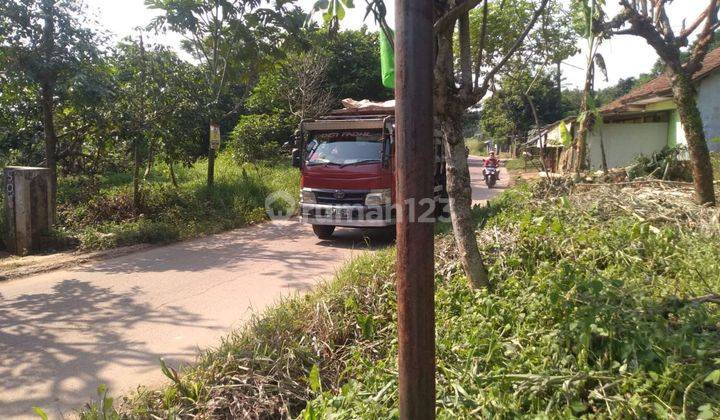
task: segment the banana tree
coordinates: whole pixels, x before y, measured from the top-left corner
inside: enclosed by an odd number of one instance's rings
[[[606,0],[576,0],[574,5],[578,10],[576,24],[578,31],[586,40],[586,70],[581,107],[578,119],[579,125],[575,140],[574,150],[576,159],[572,163],[572,168],[565,169],[574,169],[577,173],[588,169],[587,144],[588,133],[594,121],[599,119],[594,117],[598,114],[598,108],[593,95],[595,80],[596,70],[600,70],[607,81],[607,71],[604,58],[598,51],[604,39],[602,35],[596,31],[596,22],[602,22],[604,15],[603,8]]]
[[[319,0],[314,3],[313,8],[313,12],[323,11],[323,20],[331,32],[336,32],[339,28],[339,22],[344,19],[346,13],[346,9],[350,9],[354,8],[354,4],[353,0]],[[312,17],[309,14],[308,20]]]

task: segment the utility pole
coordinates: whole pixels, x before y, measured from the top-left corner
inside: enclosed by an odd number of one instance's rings
[[[417,220],[426,210],[433,197],[434,172],[433,71],[433,0],[396,0],[396,128],[398,221],[397,228],[397,283],[398,305],[400,418],[404,420],[418,420],[435,419],[435,328],[434,305],[434,222]]]

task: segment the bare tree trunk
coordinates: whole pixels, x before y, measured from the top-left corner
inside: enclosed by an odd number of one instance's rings
[[[590,96],[592,92],[592,88],[594,75],[592,58],[588,63],[588,67],[586,71],[586,76],[581,107],[581,120],[577,134],[576,142],[577,150],[577,160],[575,166],[575,172],[578,173],[587,169],[587,137],[591,121],[589,113],[590,105],[589,107]]]
[[[475,225],[471,212],[472,206],[472,190],[468,162],[468,154],[462,133],[462,118],[466,110],[454,95],[455,79],[453,68],[453,31],[446,31],[437,35],[437,52],[436,57],[434,102],[436,118],[441,126],[446,152],[447,190],[449,197],[449,205],[456,244],[461,262],[472,287],[478,288],[485,287],[490,288],[489,277],[478,248]],[[461,24],[464,32],[468,27]],[[463,83],[467,83],[466,76]],[[467,91],[467,84],[463,88]],[[467,54],[467,48],[463,51]]]
[[[143,180],[146,180],[147,178],[150,174],[151,173],[154,162],[154,141],[150,140],[148,148],[148,160],[146,166],[145,171],[143,175]]]
[[[208,152],[208,165],[207,182],[207,186],[210,199],[213,193],[215,174],[215,160],[216,154],[214,149],[211,146]]]
[[[604,140],[602,132],[599,133],[600,139],[600,148],[601,150],[602,164],[603,171],[606,175],[608,172],[608,167],[606,153],[604,142]]]
[[[50,172],[51,213],[52,217],[51,224],[55,224],[57,201],[57,184],[58,180],[57,167],[57,137],[54,122],[54,90],[51,84],[47,83],[41,83],[41,103],[45,145],[46,165]]]
[[[44,135],[45,141],[46,167],[50,170],[50,192],[51,196],[50,211],[51,216],[50,225],[54,224],[56,219],[57,197],[57,184],[58,180],[57,169],[57,144],[58,140],[54,123],[54,105],[55,76],[52,66],[52,59],[55,48],[55,24],[54,20],[55,10],[54,0],[43,0],[42,9],[44,22],[42,40],[42,46],[46,68],[41,72],[41,103]]]
[[[538,130],[538,134],[541,127],[541,123],[538,116],[536,107],[528,93],[523,95],[529,106],[531,110],[534,120],[536,130]],[[545,150],[544,142],[541,149],[541,157],[540,161],[543,172],[549,173],[546,166],[544,158]]]
[[[701,204],[716,205],[713,181],[713,170],[710,159],[709,151],[705,136],[701,115],[697,105],[696,98],[697,94],[696,89],[690,77],[679,74],[672,74],[672,85],[673,95],[684,130],[691,158],[694,183],[698,200]]]
[[[141,164],[139,139],[135,139],[133,142],[133,206],[136,213],[139,213],[140,197],[140,170]]]
[[[168,162],[168,165],[172,183],[175,188],[178,188],[178,183],[177,178],[175,173],[174,168],[173,162]]]
[[[472,203],[472,192],[467,150],[463,141],[461,115],[446,115],[441,122],[446,152],[447,178],[447,185],[453,229],[460,258],[465,272],[473,287],[478,288],[490,288],[488,273],[482,261],[477,242],[476,233],[476,226],[471,213]]]

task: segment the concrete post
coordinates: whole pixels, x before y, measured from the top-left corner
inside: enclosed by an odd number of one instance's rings
[[[52,214],[50,180],[51,175],[50,170],[46,168],[20,167],[5,167],[4,172],[5,215],[7,229],[5,241],[9,251],[17,255],[26,255],[39,247],[42,234],[51,227]]]

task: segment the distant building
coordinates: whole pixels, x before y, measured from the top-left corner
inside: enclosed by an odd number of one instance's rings
[[[670,78],[664,74],[634,90],[601,108],[603,124],[595,127],[588,137],[588,150],[591,168],[598,169],[602,167],[601,139],[604,147],[608,167],[623,167],[632,164],[638,155],[649,155],[668,146],[687,146],[684,131],[672,96]],[[720,151],[720,109],[720,47],[708,53],[701,69],[694,76],[698,91],[698,103],[710,151]],[[549,133],[550,144],[556,144],[558,122],[535,132],[531,132],[530,142],[538,143],[543,132]],[[573,137],[578,125],[573,119],[565,122]]]

